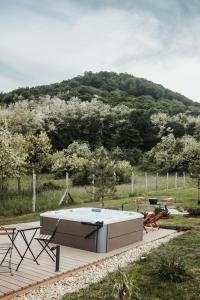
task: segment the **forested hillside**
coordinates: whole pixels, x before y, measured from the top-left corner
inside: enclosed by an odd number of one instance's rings
[[[77,97],[84,101],[89,101],[93,98],[96,97],[103,102],[111,105],[124,104],[130,107],[135,108],[150,109],[155,112],[155,111],[162,110],[174,114],[188,110],[194,111],[197,106],[200,110],[200,104],[191,100],[180,94],[167,89],[162,86],[149,81],[142,78],[138,78],[125,73],[119,74],[112,72],[98,72],[100,73],[85,72],[84,76],[78,76],[72,79],[53,84],[34,87],[32,88],[20,88],[7,93],[0,93],[0,102],[6,104],[12,103],[22,99],[31,99],[46,95],[57,96],[62,99],[67,100],[71,99],[73,97]]]
[[[200,104],[151,82],[128,75],[105,72],[94,73],[88,72],[81,76],[55,84],[30,88],[22,88],[0,96],[1,103],[0,112],[0,166],[2,179],[11,176],[19,176],[33,169],[51,171],[61,175],[67,169],[78,183],[86,182],[93,166],[91,164],[100,154],[107,159],[106,164],[113,164],[116,173],[122,182],[130,177],[131,169],[136,165],[147,170],[156,170],[160,172],[190,171],[200,164]]]

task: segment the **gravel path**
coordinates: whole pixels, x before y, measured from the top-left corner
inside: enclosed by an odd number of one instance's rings
[[[131,262],[139,260],[144,254],[148,254],[151,250],[161,245],[182,234],[182,232],[175,232],[163,238],[145,244],[126,251],[122,253],[109,258],[101,262],[91,266],[83,270],[77,271],[63,279],[53,284],[42,286],[23,295],[18,296],[13,299],[18,300],[54,300],[61,299],[64,294],[69,293],[76,291],[84,287],[86,287],[90,284],[98,281],[107,275],[108,272],[114,271],[121,267],[125,266]]]

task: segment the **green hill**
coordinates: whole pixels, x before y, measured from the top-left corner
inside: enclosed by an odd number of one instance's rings
[[[83,76],[78,76],[68,80],[65,80],[59,83],[38,86],[29,88],[30,87],[16,89],[8,93],[0,93],[0,104],[8,104],[19,101],[24,98],[27,99],[33,99],[43,95],[57,96],[67,101],[72,97],[78,97],[83,101],[90,100],[95,97],[102,101],[111,105],[124,104],[130,107],[155,110],[156,111],[165,111],[174,114],[181,112],[190,111],[194,113],[200,110],[200,103],[195,102],[188,98],[180,94],[165,88],[161,85],[152,82],[142,78],[138,78],[125,73],[118,74],[113,72],[106,72],[102,71],[97,73],[85,72]]]

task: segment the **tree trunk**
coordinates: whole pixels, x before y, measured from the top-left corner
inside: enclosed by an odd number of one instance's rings
[[[21,177],[17,177],[18,193],[19,195],[21,192]]]

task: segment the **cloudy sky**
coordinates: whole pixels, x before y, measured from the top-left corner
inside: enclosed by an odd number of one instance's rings
[[[0,0],[0,91],[7,91],[24,86],[31,86],[56,82],[81,74],[85,71],[97,71],[104,70],[130,73],[137,76],[146,78],[187,96],[199,102],[200,100],[200,0],[194,0],[53,0]]]

